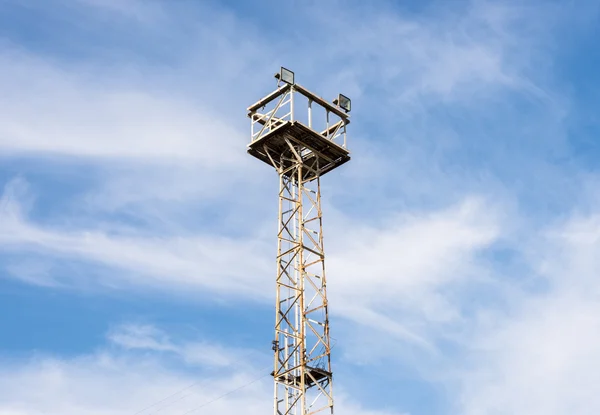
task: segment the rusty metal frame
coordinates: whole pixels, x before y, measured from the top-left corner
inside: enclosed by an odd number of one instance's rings
[[[274,415],[296,415],[333,414],[334,404],[332,386],[331,349],[326,286],[320,183],[321,175],[344,163],[330,158],[332,147],[340,146],[346,149],[346,128],[350,121],[348,114],[299,85],[285,84],[248,108],[248,115],[251,119],[251,138],[249,153],[273,166],[279,174],[279,206],[276,290],[275,338],[273,342],[274,360]],[[293,126],[300,122],[296,116],[301,109],[301,96],[307,104],[307,125],[299,129],[284,129],[286,122]],[[321,146],[328,155],[312,147],[310,139],[303,135],[306,131],[314,137],[333,141],[335,145]],[[323,125],[316,125],[314,111],[324,111]]]
[[[278,236],[276,313],[274,349],[275,415],[333,413],[333,405],[329,326],[325,271],[325,257],[323,238],[320,181],[318,174],[315,179],[305,180],[304,168],[319,171],[319,166],[306,166],[301,155],[302,145],[288,141],[289,151],[295,156],[296,162],[285,170],[279,169],[280,188],[279,193],[279,225]]]

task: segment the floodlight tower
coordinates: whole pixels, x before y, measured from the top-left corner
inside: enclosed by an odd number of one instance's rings
[[[332,104],[295,83],[293,71],[282,68],[277,77],[277,89],[248,108],[248,115],[251,120],[251,141],[248,147],[248,153],[275,168],[279,176],[279,213],[276,285],[276,309],[274,351],[274,415],[305,415],[321,413],[333,414],[332,375],[330,356],[331,351],[325,271],[325,256],[323,243],[320,177],[351,159],[346,146],[346,128],[349,123],[350,99],[340,94]]]

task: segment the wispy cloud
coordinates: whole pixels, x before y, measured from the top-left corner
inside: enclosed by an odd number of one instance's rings
[[[271,360],[271,355],[262,355],[252,350],[233,349],[224,345],[201,339],[192,341],[180,341],[174,340],[165,332],[152,325],[144,324],[130,324],[115,326],[107,335],[111,343],[127,350],[138,352],[148,351],[157,352],[166,352],[176,355],[189,365],[195,365],[205,367],[228,367],[239,370],[248,366],[248,362],[262,361],[266,364]]]
[[[359,323],[422,346],[431,351],[433,339],[429,338],[437,324],[447,323],[462,319],[460,288],[468,284],[481,284],[487,277],[482,271],[487,263],[479,256],[500,238],[500,219],[483,201],[468,199],[461,204],[445,210],[416,215],[404,215],[386,220],[378,227],[352,226],[348,223],[344,228],[349,230],[343,233],[346,243],[333,239],[334,250],[328,262],[331,279],[332,310]],[[403,316],[399,322],[393,317],[398,315]]]
[[[182,288],[189,286],[236,295],[243,293],[250,297],[264,297],[264,292],[253,277],[268,272],[268,259],[264,253],[264,244],[260,242],[207,235],[188,238],[174,237],[153,237],[110,234],[101,229],[73,230],[44,228],[28,222],[21,214],[19,204],[12,198],[17,186],[11,183],[2,198],[0,216],[0,243],[8,249],[40,251],[66,258],[98,262],[111,267],[121,268],[129,272],[117,274],[116,279],[107,275],[106,283],[113,284],[126,283],[129,278],[138,286],[172,286]],[[238,270],[232,268],[232,255],[237,258]],[[77,275],[63,283],[77,284]]]
[[[349,230],[344,239],[334,236],[330,264],[332,275],[345,277],[333,279],[333,296],[338,299],[340,310],[359,304],[377,307],[390,307],[402,300],[404,311],[413,310],[423,317],[434,320],[447,320],[454,312],[437,292],[445,285],[459,283],[473,277],[477,270],[472,265],[478,251],[484,249],[498,237],[496,218],[483,212],[483,202],[467,199],[462,205],[445,211],[415,216],[400,216],[385,222],[379,227],[359,226],[352,230],[349,218],[337,221]],[[120,235],[117,228],[110,233],[99,229],[73,230],[47,228],[33,223],[23,216],[19,204],[14,195],[22,182],[14,182],[8,186],[2,199],[0,243],[7,247],[43,252],[68,258],[87,260],[128,271],[108,277],[114,285],[120,278],[144,286],[154,285],[158,288],[167,285],[184,289],[188,287],[236,296],[240,294],[265,299],[267,290],[266,281],[255,276],[269,274],[269,239],[252,240],[251,236],[243,238],[228,238],[209,234],[190,237],[153,237],[131,234],[131,229]],[[236,268],[231,261],[232,255],[238,259]],[[76,284],[75,279],[65,283]]]
[[[0,144],[4,154],[28,152],[76,156],[132,158],[131,159],[196,161],[207,167],[241,162],[243,154],[238,145],[246,141],[242,132],[231,127],[207,108],[201,109],[197,103],[136,87],[125,87],[118,81],[113,83],[101,69],[87,70],[83,67],[67,69],[52,65],[41,59],[19,52],[4,52],[0,57],[0,66],[4,68],[0,80],[5,99],[0,104],[3,126],[0,130]],[[95,76],[99,82],[90,82]]]
[[[600,364],[599,346],[600,310],[597,277],[600,266],[596,253],[600,247],[600,225],[597,214],[586,217],[576,215],[564,224],[550,227],[542,244],[536,243],[535,268],[546,281],[545,288],[517,297],[510,313],[498,313],[492,318],[487,318],[468,348],[471,370],[459,371],[464,387],[461,394],[461,407],[464,414],[493,413],[561,414],[566,412],[583,415],[600,410],[600,403],[594,387],[600,380],[597,370]]]
[[[293,5],[279,4],[277,9],[293,20],[265,27],[268,7],[247,16],[218,5],[175,6],[162,2],[80,0],[76,6],[58,1],[67,15],[77,8],[77,20],[107,32],[113,27],[98,16],[145,25],[143,30],[113,34],[117,41],[92,36],[86,24],[70,28],[73,43],[55,44],[57,50],[40,50],[8,40],[0,48],[0,148],[3,160],[25,160],[3,176],[8,184],[0,201],[0,246],[4,255],[20,254],[2,266],[22,282],[53,288],[103,285],[133,292],[150,289],[168,293],[175,302],[190,293],[263,302],[271,301],[276,211],[265,209],[270,196],[275,209],[275,175],[243,154],[247,137],[244,107],[271,88],[269,74],[281,63],[295,69],[301,82],[328,98],[341,91],[355,98],[350,144],[354,160],[323,182],[332,317],[339,323],[340,365],[377,364],[380,358],[389,366],[376,379],[406,370],[425,381],[452,390],[457,399],[438,396],[452,414],[584,414],[600,407],[592,386],[597,384],[597,328],[598,220],[594,209],[553,227],[547,224],[578,203],[580,166],[558,162],[571,156],[566,116],[576,104],[553,74],[553,53],[561,42],[555,30],[577,13],[560,4],[484,1],[424,4],[416,11],[391,2],[375,6],[364,2]],[[232,350],[219,342],[180,340],[151,325],[129,324],[112,328],[109,351],[62,359],[43,357],[23,365],[2,366],[0,381],[0,410],[9,413],[90,413],[104,408],[107,414],[131,413],[155,397],[167,395],[193,379],[165,362],[174,356],[196,366],[230,367]],[[31,172],[38,160],[72,170],[71,182],[85,187],[68,194],[67,208],[42,219],[33,212],[59,196]],[[240,395],[211,407],[216,414],[269,410],[271,388],[256,384]],[[224,393],[232,385],[254,379],[246,369],[236,375],[214,376],[196,404]],[[79,261],[112,272],[54,275],[52,264]],[[384,415],[350,403],[341,391],[341,412]],[[93,171],[98,172],[93,185],[83,186],[77,179]],[[83,57],[69,52],[74,43],[91,51]],[[26,179],[12,180],[15,169],[32,182],[28,192]],[[183,402],[172,413],[194,406]]]
[[[224,414],[236,414],[249,411],[257,413],[270,411],[272,389],[268,368],[259,366],[256,360],[247,360],[248,365],[237,365],[226,370],[222,368],[214,373],[200,374],[174,368],[160,355],[149,355],[141,353],[123,353],[117,350],[102,349],[95,353],[64,359],[41,355],[28,359],[24,365],[2,364],[0,371],[0,413],[13,415],[34,414],[78,415],[82,413],[98,413],[114,415],[149,414],[157,413],[180,414],[206,411]],[[154,328],[127,325],[121,328],[120,334],[128,337],[123,343],[136,348],[165,349],[147,339],[154,338],[159,332]],[[340,389],[339,394],[339,409],[349,414],[388,415],[402,415],[395,411],[378,412],[362,407]],[[234,361],[240,355],[228,354],[226,345],[215,345],[226,361]],[[112,339],[125,339],[113,333]]]

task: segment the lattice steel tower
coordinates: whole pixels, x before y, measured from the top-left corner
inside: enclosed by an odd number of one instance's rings
[[[331,351],[325,271],[325,255],[323,243],[320,177],[351,159],[346,148],[346,127],[349,123],[350,100],[341,94],[331,104],[294,82],[294,73],[282,67],[280,73],[275,75],[278,81],[276,90],[248,108],[252,129],[248,153],[275,168],[279,175],[279,213],[276,288],[276,312],[274,349],[274,415],[333,414],[332,375],[330,356]]]

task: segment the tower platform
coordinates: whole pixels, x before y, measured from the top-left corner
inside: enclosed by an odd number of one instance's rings
[[[297,157],[290,145],[302,149],[298,154],[302,159],[304,165],[308,167],[304,179],[309,180],[317,175],[321,176],[350,160],[349,151],[325,136],[326,132],[322,133],[317,132],[298,121],[285,121],[248,145],[248,153],[262,161],[276,168],[285,170],[297,162]]]

